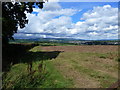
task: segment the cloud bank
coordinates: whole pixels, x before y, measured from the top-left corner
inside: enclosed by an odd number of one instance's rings
[[[117,39],[118,37],[118,8],[114,8],[109,5],[105,5],[101,7],[100,6],[96,7],[93,7],[93,9],[86,12],[82,15],[76,23],[73,23],[73,18],[72,16],[76,14],[81,12],[83,10],[78,9],[68,8],[63,8],[56,2],[50,2],[44,4],[44,8],[41,10],[37,8],[34,8],[34,13],[37,13],[37,16],[36,14],[32,14],[26,13],[29,20],[29,22],[24,29],[19,29],[17,34],[14,35],[15,38],[67,38],[86,39],[93,40],[102,39]]]

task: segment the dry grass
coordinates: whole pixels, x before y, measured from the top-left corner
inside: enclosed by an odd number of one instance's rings
[[[73,81],[74,83],[75,84],[71,87],[80,88],[98,88],[100,87],[105,88],[109,87],[112,83],[116,82],[118,78],[118,61],[116,60],[118,57],[118,46],[114,46],[110,45],[106,46],[102,45],[95,45],[89,46],[85,45],[87,46],[54,46],[42,47],[41,49],[44,51],[64,51],[64,52],[59,54],[59,55],[56,59],[52,61],[57,69],[61,72],[64,77],[69,79]]]
[[[82,45],[80,46],[54,46],[42,47],[43,50],[52,51],[59,51],[72,52],[79,52],[84,53],[82,52],[89,53],[87,52],[97,53],[95,52],[100,53],[114,52],[118,51],[118,46],[116,45],[117,46],[109,45]]]

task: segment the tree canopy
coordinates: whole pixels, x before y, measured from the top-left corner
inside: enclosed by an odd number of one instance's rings
[[[32,13],[33,9],[34,7],[35,9],[35,5],[39,7],[41,10],[43,7],[43,3],[45,2],[41,1],[43,2],[15,2],[14,4],[11,2],[2,2],[2,41],[3,45],[9,44],[8,43],[10,39],[14,40],[13,36],[16,32],[17,34],[18,27],[23,28],[26,26],[24,25],[28,23],[28,20],[26,16],[25,11],[28,13]]]

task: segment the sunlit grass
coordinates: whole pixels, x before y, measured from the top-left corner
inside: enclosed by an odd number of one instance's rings
[[[52,54],[49,52],[44,50],[43,52],[42,50],[42,46],[35,46],[35,47],[29,50],[24,56],[20,58],[20,62],[12,65],[9,72],[8,73],[4,73],[3,82],[3,88],[7,89],[8,88],[81,88],[82,86],[82,82],[89,84],[88,87],[93,88],[89,85],[93,85],[90,83],[94,83],[96,86],[97,87],[106,88],[108,87],[118,79],[117,74],[119,58],[118,57],[117,52],[102,53],[98,52],[74,52],[61,52],[54,58],[50,58],[50,55],[56,55],[56,52],[52,52]],[[31,62],[32,62],[32,71],[35,71],[32,73],[31,71],[31,75],[28,71],[28,63]],[[39,71],[39,66],[42,62],[43,65],[42,72]],[[84,77],[84,81],[77,82],[76,80],[82,78],[80,77]],[[94,82],[89,82],[91,81],[96,81]]]

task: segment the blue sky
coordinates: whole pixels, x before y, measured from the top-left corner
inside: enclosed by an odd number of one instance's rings
[[[69,38],[82,39],[91,40],[110,39],[118,39],[118,3],[116,2],[49,2],[44,4],[44,8],[41,10],[37,8],[35,8],[33,13],[32,14],[26,13],[28,20],[29,18],[29,23],[27,24],[25,28],[21,29],[19,27],[18,33],[17,33],[13,36],[16,38]]]

